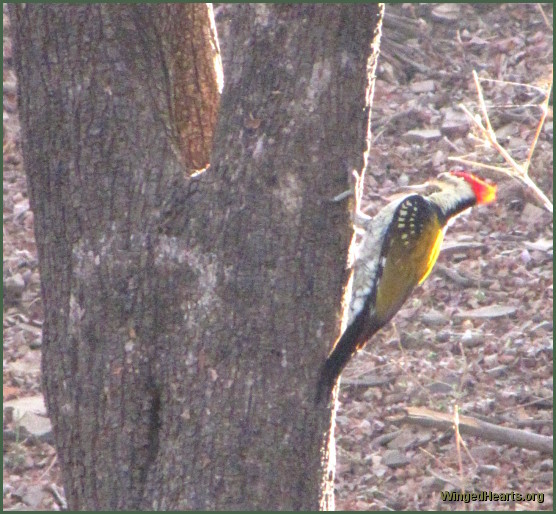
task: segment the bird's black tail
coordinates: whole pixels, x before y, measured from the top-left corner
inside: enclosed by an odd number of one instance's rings
[[[367,308],[363,310],[346,329],[334,347],[324,364],[320,372],[315,401],[319,405],[323,400],[328,401],[339,376],[351,358],[373,333],[365,329],[369,326],[368,321],[368,313]]]

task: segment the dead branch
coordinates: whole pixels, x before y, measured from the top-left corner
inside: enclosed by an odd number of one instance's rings
[[[543,91],[545,100],[538,106],[541,110],[541,115],[526,159],[523,164],[516,162],[510,154],[498,141],[494,130],[491,124],[479,79],[477,72],[473,69],[473,76],[477,92],[478,101],[482,115],[473,115],[465,105],[460,103],[460,107],[479,132],[481,139],[485,145],[493,147],[505,161],[508,167],[490,165],[476,161],[472,161],[461,156],[457,157],[449,157],[450,160],[500,172],[519,180],[537,196],[549,212],[553,213],[553,205],[549,198],[538,187],[528,174],[529,168],[534,151],[545,120],[549,111],[548,107],[550,95],[552,88],[552,75],[547,89]]]
[[[474,436],[478,436],[488,440],[550,454],[553,454],[553,438],[518,429],[503,427],[479,420],[472,417],[459,415],[459,433]],[[448,430],[454,428],[454,419],[452,414],[437,412],[426,408],[414,407],[405,408],[406,416],[403,421],[408,423],[426,427]]]

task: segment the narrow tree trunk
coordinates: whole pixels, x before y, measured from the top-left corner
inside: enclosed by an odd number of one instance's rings
[[[13,6],[24,152],[34,214],[45,309],[43,370],[45,390],[71,509],[318,509],[332,506],[329,442],[333,413],[313,405],[318,370],[339,330],[342,296],[348,275],[344,268],[351,235],[348,206],[329,200],[348,187],[351,171],[364,169],[370,107],[370,78],[375,56],[371,46],[381,13],[377,6],[241,5],[229,24],[227,76],[209,171],[186,180],[186,173],[205,164],[200,156],[216,110],[216,73],[200,74],[212,47],[209,12],[201,4],[163,6]],[[199,105],[187,95],[200,90]]]

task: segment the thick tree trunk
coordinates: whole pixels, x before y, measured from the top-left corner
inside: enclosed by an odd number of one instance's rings
[[[313,407],[318,370],[338,332],[343,290],[346,284],[345,258],[351,239],[349,208],[329,200],[348,187],[351,171],[364,169],[375,53],[371,46],[381,14],[378,6],[241,5],[229,23],[227,76],[209,170],[187,180],[187,173],[204,165],[217,107],[217,75],[210,65],[217,49],[205,4],[172,5],[12,6],[16,64],[19,77],[24,156],[35,223],[45,309],[43,369],[45,390],[71,509],[318,509],[332,506],[332,480],[329,441],[333,424],[331,409]]]

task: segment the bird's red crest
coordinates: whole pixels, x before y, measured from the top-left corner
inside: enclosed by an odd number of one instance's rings
[[[468,182],[472,188],[477,200],[477,204],[485,204],[493,202],[496,197],[496,192],[497,188],[496,185],[492,185],[468,172],[462,171],[451,171],[450,174],[462,178]]]

